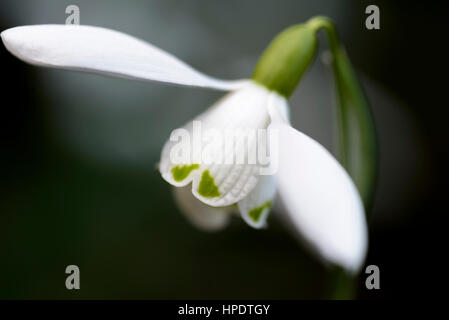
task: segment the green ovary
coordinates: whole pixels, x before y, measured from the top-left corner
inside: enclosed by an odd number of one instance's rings
[[[253,221],[258,222],[264,210],[270,207],[271,205],[271,201],[268,201],[264,203],[264,204],[249,211],[249,216]]]
[[[192,164],[190,165],[176,166],[171,169],[172,174],[175,181],[180,182],[187,178],[190,173],[194,170],[199,168],[199,164]]]
[[[208,198],[212,198],[220,196],[220,193],[214,181],[214,179],[210,174],[209,170],[205,170],[202,175],[198,190],[198,193],[202,196]]]
[[[288,28],[279,34],[270,44],[264,52],[256,66],[252,78],[256,82],[264,86],[270,90],[274,90],[286,98],[290,97],[299,82],[312,62],[316,54],[318,43],[315,30],[306,24],[299,24]]]

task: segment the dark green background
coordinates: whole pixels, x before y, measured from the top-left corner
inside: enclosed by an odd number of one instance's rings
[[[329,272],[273,218],[268,230],[254,231],[236,217],[227,231],[211,234],[195,230],[176,208],[171,195],[171,189],[155,168],[163,144],[171,131],[199,113],[221,96],[220,92],[106,78],[100,76],[36,68],[15,59],[2,47],[0,53],[2,84],[1,94],[0,187],[0,299],[94,298],[98,299],[177,298],[281,298],[288,299],[325,297],[331,284]],[[442,91],[438,78],[441,40],[437,31],[440,9],[406,2],[308,1],[11,1],[0,3],[0,30],[27,24],[65,23],[65,6],[76,3],[81,9],[81,24],[98,25],[123,31],[149,41],[174,54],[200,70],[217,77],[230,78],[248,77],[264,47],[283,28],[319,14],[327,15],[335,20],[349,54],[360,73],[373,106],[380,138],[381,162],[379,184],[370,231],[370,251],[366,263],[379,265],[381,272],[381,291],[366,291],[363,278],[359,281],[358,296],[364,298],[401,297],[412,295],[430,281],[429,262],[436,259],[432,250],[439,241],[440,202],[444,197],[442,180],[438,180],[445,171],[447,117],[437,94]],[[318,58],[291,100],[293,125],[332,148],[332,110],[334,106],[330,71]],[[364,28],[365,6],[376,3],[381,9],[381,30],[369,31]],[[79,265],[81,272],[81,291],[68,291],[65,287],[65,267],[70,264]],[[324,36],[321,40],[321,50],[326,47]]]

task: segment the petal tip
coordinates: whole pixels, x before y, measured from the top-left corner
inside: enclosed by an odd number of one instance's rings
[[[324,261],[341,266],[350,273],[357,273],[362,266],[366,255],[368,243],[368,233],[365,212],[359,193],[349,175],[334,157],[319,143],[287,125],[280,125],[280,136],[285,143],[280,145],[280,160],[278,186],[280,195],[284,203],[287,215],[296,233],[313,248]]]
[[[11,29],[6,29],[8,30],[5,30],[0,33],[0,37],[3,43],[8,50],[9,51],[10,51],[9,47],[10,41],[10,34]]]
[[[18,26],[20,27],[15,27],[2,31],[0,34],[2,41],[6,49],[12,54],[21,60],[32,64],[36,64],[32,57],[34,52],[35,51],[31,50],[33,46],[26,42],[26,35],[23,31],[29,28],[29,26]]]

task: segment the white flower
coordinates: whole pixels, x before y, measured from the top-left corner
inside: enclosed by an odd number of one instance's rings
[[[1,33],[2,40],[8,50],[17,57],[29,63],[42,66],[94,72],[135,79],[158,81],[177,84],[212,88],[232,92],[197,118],[205,128],[228,129],[262,129],[277,130],[279,139],[278,152],[278,170],[276,175],[260,175],[258,164],[214,164],[192,163],[182,165],[171,163],[170,151],[175,142],[168,140],[163,150],[159,169],[164,179],[175,186],[175,198],[186,215],[200,228],[212,230],[224,227],[229,219],[229,213],[238,210],[245,221],[255,228],[263,227],[277,192],[291,224],[309,245],[325,260],[342,266],[351,271],[358,271],[363,262],[367,248],[367,229],[363,207],[358,191],[348,174],[333,156],[319,143],[289,125],[287,99],[280,94],[250,80],[228,81],[218,80],[200,73],[171,55],[152,45],[125,34],[103,28],[87,26],[40,25],[11,28]],[[237,151],[245,154],[255,146],[255,141],[251,140],[248,148],[242,148]],[[184,128],[190,133],[193,129],[193,122],[189,122]]]

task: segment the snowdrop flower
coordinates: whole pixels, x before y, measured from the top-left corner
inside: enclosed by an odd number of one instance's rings
[[[14,55],[25,62],[40,66],[93,72],[133,79],[158,81],[175,84],[211,88],[231,92],[197,118],[205,128],[226,129],[267,129],[278,134],[278,169],[276,174],[261,175],[259,164],[205,164],[200,161],[181,164],[173,164],[170,154],[175,144],[172,138],[164,146],[159,167],[163,178],[175,187],[175,198],[183,211],[198,227],[215,231],[227,225],[231,212],[239,211],[244,221],[254,228],[265,227],[268,214],[277,194],[292,226],[322,259],[356,273],[362,265],[367,249],[367,229],[363,204],[355,185],[346,171],[332,155],[316,141],[290,126],[288,111],[288,99],[315,55],[317,46],[316,31],[305,24],[291,27],[280,34],[269,46],[260,60],[251,79],[234,81],[218,80],[200,73],[168,53],[148,43],[117,31],[91,26],[41,25],[16,27],[2,32],[1,37],[6,48]],[[236,151],[248,156],[248,151],[255,147],[255,139],[248,141],[248,148],[241,147]],[[193,134],[195,123],[191,121],[182,129]]]

